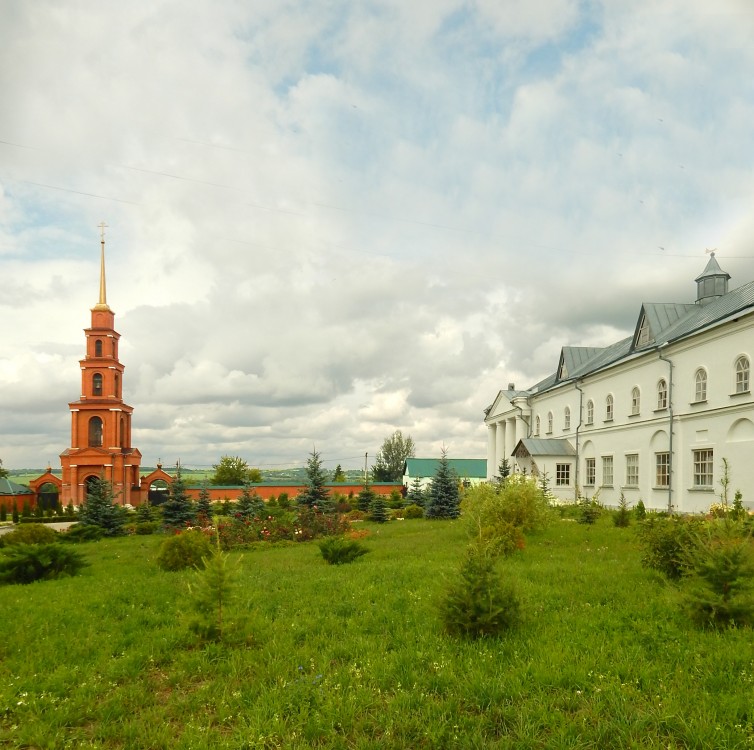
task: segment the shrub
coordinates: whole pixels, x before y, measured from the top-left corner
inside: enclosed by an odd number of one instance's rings
[[[538,485],[534,477],[518,474],[514,474],[507,478],[505,485],[499,488],[499,497],[504,510],[504,518],[512,524],[518,527],[525,533],[541,531],[547,527],[553,520],[553,513],[550,507],[545,494]],[[470,494],[477,488],[471,488],[466,494]]]
[[[77,543],[97,541],[104,536],[104,530],[97,526],[87,525],[77,523],[60,535],[61,541],[69,543]]]
[[[45,544],[15,544],[8,547],[0,559],[0,581],[5,583],[26,584],[41,580],[47,580],[76,575],[87,563],[79,553],[73,550],[54,543]]]
[[[343,537],[329,537],[319,542],[319,548],[323,558],[329,565],[337,565],[349,563],[366,554],[369,550],[355,539],[347,539]]]
[[[5,545],[10,546],[20,544],[32,545],[33,544],[47,544],[54,543],[57,539],[59,535],[56,531],[43,524],[26,524],[20,526],[2,537]]]
[[[629,510],[627,501],[622,492],[621,491],[618,509],[613,516],[613,522],[616,527],[624,528],[629,526],[631,515]]]
[[[511,520],[518,517],[517,506],[506,503],[503,494],[506,485],[488,485],[479,485],[466,492],[462,505],[462,517],[466,524],[467,532],[472,543],[479,552],[494,558],[500,555],[508,555],[523,547],[524,539],[522,529]]]
[[[156,561],[160,568],[167,571],[175,571],[191,567],[203,567],[203,558],[207,558],[211,554],[212,550],[209,539],[206,535],[197,530],[191,530],[170,537],[163,541],[160,547]]]
[[[689,546],[683,551],[689,574],[689,581],[682,595],[683,608],[694,623],[703,627],[754,625],[754,550],[750,534],[745,531],[742,525],[734,522],[726,521],[695,528],[691,531]]]
[[[376,494],[372,500],[369,509],[369,517],[373,522],[380,523],[386,523],[390,518],[388,511],[388,504],[384,496],[380,494]]]
[[[201,568],[197,568],[193,581],[189,583],[188,603],[193,614],[189,621],[189,629],[203,641],[221,642],[227,639],[230,632],[238,625],[229,618],[229,611],[235,601],[237,568],[229,563],[229,556],[217,549],[211,549],[208,555],[203,558]]]
[[[634,509],[634,515],[635,519],[641,521],[646,517],[646,509],[642,499],[640,498],[636,505]]]
[[[642,564],[646,567],[660,571],[670,579],[679,579],[689,572],[689,559],[686,552],[692,544],[694,533],[704,524],[704,520],[696,517],[678,516],[669,516],[657,514],[650,514],[639,524],[638,531],[639,540],[643,549]]]
[[[138,535],[150,535],[156,533],[159,529],[161,524],[157,521],[144,521],[136,524],[134,528],[134,532]]]
[[[403,509],[403,517],[406,519],[411,519],[422,518],[424,515],[424,510],[421,506],[412,503]]]
[[[591,498],[583,497],[578,504],[578,512],[577,519],[578,523],[590,525],[596,523],[603,511],[603,507],[596,497]]]
[[[520,603],[512,584],[503,582],[495,567],[495,559],[473,546],[468,551],[461,566],[458,577],[448,585],[445,595],[440,605],[440,613],[445,630],[451,635],[473,638],[497,636],[512,628],[520,619]]]

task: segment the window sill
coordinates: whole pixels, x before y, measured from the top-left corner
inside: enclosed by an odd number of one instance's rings
[[[653,413],[658,414],[656,413],[666,412],[668,411],[667,407],[663,407],[653,410]]]
[[[693,406],[702,405],[707,403],[707,399],[703,399],[701,400],[690,402],[689,406]]]
[[[635,490],[639,489],[639,485],[637,484],[626,484],[621,487],[622,490]]]
[[[715,493],[715,486],[704,486],[702,487],[692,487],[687,489],[688,492],[707,493]]]
[[[742,391],[729,394],[729,397],[732,398],[750,396],[751,394],[750,390],[745,390],[747,391]]]
[[[607,418],[602,421],[605,423],[610,423],[614,421],[615,420],[611,417],[612,418]]]
[[[601,488],[608,489],[613,489],[614,485],[611,483],[609,484],[603,484],[602,483]]]
[[[641,416],[640,412],[635,412],[637,413],[630,413],[628,416],[629,419],[635,418]]]
[[[588,421],[590,422],[585,422],[585,426],[587,427],[590,427],[594,425],[594,422],[592,421]]]
[[[656,485],[652,487],[653,492],[654,491],[668,491],[669,489],[669,485]]]

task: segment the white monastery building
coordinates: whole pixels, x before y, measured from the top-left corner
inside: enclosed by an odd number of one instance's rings
[[[608,347],[562,347],[556,372],[527,390],[501,390],[484,415],[488,431],[487,478],[495,476],[504,458],[514,470],[541,476],[546,471],[551,489],[560,500],[573,501],[581,494],[591,497],[598,493],[601,503],[617,506],[622,492],[631,507],[642,499],[647,508],[688,512],[706,511],[722,492],[723,458],[729,463],[730,499],[741,489],[745,506],[751,508],[754,496],[754,404],[751,393],[751,363],[754,352],[754,281],[729,291],[730,275],[721,269],[713,252],[705,269],[697,279],[697,298],[695,304],[642,303],[633,335]]]

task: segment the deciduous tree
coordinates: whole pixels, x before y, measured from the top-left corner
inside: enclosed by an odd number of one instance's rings
[[[240,457],[236,456],[223,456],[218,464],[213,465],[214,473],[210,480],[211,485],[239,486],[249,482],[253,483],[262,481],[262,476],[259,469],[249,467],[248,463]]]
[[[392,435],[385,439],[375,461],[372,471],[374,481],[387,482],[395,482],[400,481],[403,475],[403,469],[406,459],[415,456],[415,447],[413,439],[409,436],[404,436],[400,430],[396,430]]]

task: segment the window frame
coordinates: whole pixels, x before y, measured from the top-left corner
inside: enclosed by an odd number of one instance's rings
[[[714,448],[701,448],[699,449],[692,449],[692,485],[693,489],[704,490],[712,490],[714,487]],[[706,483],[701,483],[704,478],[710,480]]]
[[[639,481],[640,477],[639,470],[639,454],[635,452],[625,454],[625,487],[629,487],[633,488],[639,486]]]
[[[540,436],[541,424],[541,420],[539,415],[537,415],[535,419],[535,436],[539,437]]]
[[[696,370],[694,378],[694,399],[693,403],[703,403],[707,401],[707,394],[708,376],[705,368],[701,367]]]
[[[655,452],[655,487],[663,489],[669,488],[670,484],[670,453],[666,451]]]
[[[588,399],[586,407],[586,424],[591,426],[594,422],[594,403],[592,399]]]
[[[631,416],[636,416],[640,414],[641,396],[640,390],[638,386],[634,386],[631,391]]]
[[[613,421],[614,417],[614,398],[612,394],[607,394],[605,402],[605,421]]]
[[[667,381],[662,377],[657,384],[657,410],[664,410],[668,408],[668,390]]]
[[[556,463],[556,474],[555,481],[557,487],[570,487],[571,463]]]
[[[570,424],[571,426],[571,411],[569,406],[564,407],[564,431],[567,431],[571,429]]]
[[[734,367],[735,367],[735,393],[738,394],[749,393],[750,389],[750,363],[749,358],[745,355],[740,355],[736,360]]]
[[[592,457],[588,458],[585,458],[585,486],[593,487],[596,483],[596,458]]]
[[[547,430],[546,434],[552,434],[553,428],[553,415],[552,411],[549,411],[547,417]]]
[[[104,387],[104,379],[102,374],[97,372],[93,374],[92,379],[92,394],[95,396],[102,396]]]
[[[602,455],[602,482],[601,486],[606,487],[614,487],[614,455]]]

